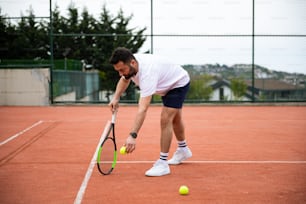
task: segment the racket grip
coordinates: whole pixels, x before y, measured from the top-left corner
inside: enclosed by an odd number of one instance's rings
[[[112,121],[110,121],[114,124],[115,123],[117,111],[114,111],[112,114]]]

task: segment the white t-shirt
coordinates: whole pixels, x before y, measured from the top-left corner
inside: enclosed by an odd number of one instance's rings
[[[169,62],[169,61],[151,54],[134,54],[135,57],[138,63],[138,71],[136,75],[131,78],[134,83],[139,86],[140,90],[140,97],[144,97],[156,94],[163,96],[170,90],[176,88],[185,86],[190,80],[189,76],[187,71],[183,69],[180,65]]]

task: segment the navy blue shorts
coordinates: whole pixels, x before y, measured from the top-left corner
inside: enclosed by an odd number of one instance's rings
[[[190,83],[189,83],[183,87],[180,87],[170,90],[166,95],[162,96],[162,101],[164,106],[167,107],[181,109],[183,105],[183,103],[185,99],[185,97],[189,89]]]

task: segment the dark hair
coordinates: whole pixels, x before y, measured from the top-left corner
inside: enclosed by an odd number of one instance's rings
[[[122,61],[124,63],[128,63],[133,59],[135,59],[135,57],[134,57],[132,52],[128,49],[123,47],[120,47],[116,48],[112,54],[112,55],[109,61],[112,65],[116,64],[120,61]]]

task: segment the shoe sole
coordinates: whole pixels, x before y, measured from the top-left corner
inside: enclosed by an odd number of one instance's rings
[[[170,171],[169,173],[158,175],[151,175],[145,174],[145,176],[150,177],[156,177],[165,176],[170,174]]]
[[[192,157],[192,155],[190,155],[190,156],[186,158],[179,162],[169,162],[170,160],[168,162],[168,165],[177,165],[182,164],[182,162]]]

